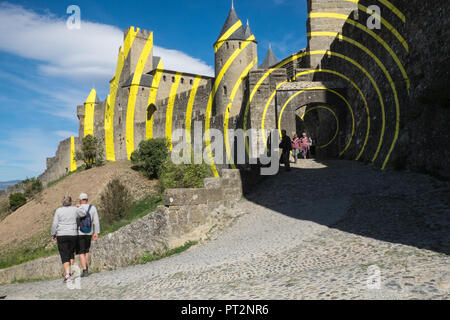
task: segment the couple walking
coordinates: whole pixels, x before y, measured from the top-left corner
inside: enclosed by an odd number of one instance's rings
[[[292,151],[295,162],[297,162],[298,156],[301,152],[303,159],[307,159],[308,154],[312,143],[312,139],[308,137],[306,133],[304,131],[301,138],[298,137],[296,133],[294,136],[292,140]]]
[[[81,193],[76,206],[72,206],[72,198],[69,196],[64,196],[62,203],[62,207],[58,208],[55,213],[51,230],[52,240],[57,242],[59,252],[65,273],[64,282],[67,282],[71,277],[71,267],[74,263],[75,255],[79,255],[80,262],[83,270],[81,276],[82,277],[88,276],[89,253],[91,245],[91,239],[96,241],[100,232],[100,227],[97,209],[88,203],[88,195],[85,193]]]

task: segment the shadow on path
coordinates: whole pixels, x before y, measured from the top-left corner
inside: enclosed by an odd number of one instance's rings
[[[299,160],[296,165],[292,164],[292,171],[286,172],[282,166],[278,175],[265,179],[245,197],[250,201],[293,218],[310,221],[347,232],[388,242],[402,244],[435,251],[450,255],[450,184],[422,174],[392,171],[382,171],[354,161],[336,160],[323,161],[307,160]]]

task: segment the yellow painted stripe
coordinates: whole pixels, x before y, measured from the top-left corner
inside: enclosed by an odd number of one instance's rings
[[[406,19],[403,13],[390,2],[387,0],[379,0],[380,2],[388,8],[401,19],[404,24],[406,21]]]
[[[224,135],[226,151],[228,158],[230,161],[232,168],[236,168],[232,158],[231,153],[229,142],[228,132],[229,120],[230,113],[233,102],[240,86],[242,82],[247,76],[251,69],[256,65],[257,65],[257,56],[244,70],[241,74],[239,78],[236,82],[232,90],[230,97],[230,101],[226,108],[226,111],[224,119]]]
[[[199,85],[202,78],[201,76],[196,76],[191,90],[186,111],[185,128],[185,139],[187,146],[188,150],[192,148],[191,143],[191,134],[192,118],[192,114],[196,96]]]
[[[401,19],[404,24],[406,21],[406,19],[403,13],[390,2],[387,0],[379,0],[379,2],[380,2],[388,8]],[[354,3],[359,4],[359,1],[361,0],[343,0],[345,1]]]
[[[134,150],[134,117],[136,100],[141,79],[143,71],[153,46],[153,33],[151,32],[147,40],[139,59],[135,69],[130,89],[127,108],[126,129],[126,138],[127,158],[130,160],[131,154]]]
[[[409,47],[407,42],[406,41],[394,27],[386,20],[378,14],[376,13],[372,13],[372,16],[381,21],[382,24],[393,33],[393,34],[399,41],[403,46],[408,53],[409,51]],[[368,8],[360,4],[358,4],[359,9],[368,13]]]
[[[332,18],[344,20],[348,23],[356,27],[365,32],[371,36],[381,44],[388,52],[394,60],[400,70],[405,81],[408,92],[410,91],[410,81],[403,65],[398,57],[388,44],[379,36],[374,32],[365,26],[349,18],[345,15],[333,13],[321,12],[316,13],[310,13],[309,18]]]
[[[337,37],[342,40],[350,43],[356,46],[362,50],[372,58],[377,64],[383,72],[387,79],[390,85],[394,95],[394,99],[396,108],[396,117],[397,117],[394,137],[394,141],[393,146],[396,143],[399,132],[399,128],[400,108],[397,90],[396,91],[396,86],[390,74],[387,69],[384,65],[373,52],[358,42],[352,39],[335,33],[329,32],[313,32],[310,36],[326,36]],[[393,147],[392,146],[386,158],[389,159],[391,152],[392,154]],[[384,169],[387,163],[386,159],[381,169]],[[376,161],[377,153],[372,160],[372,161]]]
[[[119,52],[117,64],[116,71],[114,78],[110,85],[110,93],[107,98],[107,104],[105,110],[105,152],[107,161],[115,161],[114,133],[114,117],[115,103],[119,84],[123,69],[124,63],[127,57],[136,37],[137,33],[132,27],[128,33],[125,39],[124,43],[124,47],[121,47]]]
[[[334,135],[332,139],[327,143],[316,148],[323,149],[329,146],[336,138],[338,134],[339,130],[339,120],[335,112],[330,108],[326,106],[315,106],[306,110],[302,117],[301,117],[303,121],[307,113],[319,109],[324,109],[330,111],[333,115],[336,121],[336,125],[337,127]]]
[[[169,143],[169,150],[172,150],[173,147],[172,142],[172,124],[173,110],[178,89],[179,84],[181,79],[182,73],[176,73],[175,77],[175,81],[172,86],[171,88],[169,97],[168,102],[166,114],[166,138],[168,139]]]
[[[214,163],[213,158],[212,152],[210,144],[210,132],[209,134],[211,115],[212,117],[212,105],[218,88],[225,74],[233,62],[242,51],[255,39],[254,34],[248,38],[240,48],[236,49],[224,65],[217,76],[213,87],[209,97],[205,118],[205,144],[208,151],[208,155],[211,161],[211,168],[215,177],[219,177],[217,169]]]
[[[354,160],[359,160],[363,153],[367,145],[370,132],[371,123],[370,116],[370,111],[368,105],[367,100],[361,89],[356,85],[356,83],[346,76],[340,73],[333,70],[321,69],[312,69],[314,70],[309,70],[301,72],[295,75],[295,78],[308,74],[315,73],[322,73],[320,72],[332,74],[340,77],[344,79],[352,85],[358,92],[364,103],[366,112],[367,122],[367,126],[365,138],[363,145],[359,154]],[[263,140],[267,148],[265,135],[264,133],[265,123],[265,119],[271,100],[273,100],[277,90],[287,81],[285,81],[278,84],[276,88],[273,92],[270,98],[267,102],[263,113],[261,125],[262,130]]]
[[[243,129],[244,133],[247,129],[248,114],[250,109],[250,105],[252,101],[254,96],[263,82],[271,73],[280,68],[281,68],[292,61],[305,56],[309,53],[306,52],[303,52],[296,54],[291,57],[290,58],[283,61],[278,64],[273,68],[267,70],[265,73],[258,81],[250,94],[249,98],[246,104],[244,114]],[[245,141],[245,145],[247,154],[249,154],[249,150],[248,143],[249,142]]]
[[[84,136],[90,135],[94,135],[94,115],[96,99],[96,93],[95,89],[92,89],[85,103],[85,109],[84,130]]]
[[[385,124],[385,113],[384,102],[380,91],[378,86],[373,78],[367,70],[354,60],[348,57],[341,54],[329,51],[317,50],[318,51],[304,52],[300,53],[282,62],[272,69],[269,69],[261,78],[253,89],[249,99],[246,105],[244,116],[244,122],[243,124],[245,132],[248,117],[249,107],[254,95],[257,91],[264,80],[275,70],[282,67],[289,62],[297,59],[306,55],[323,54],[329,54],[338,57],[351,63],[359,69],[368,77],[375,89],[377,93],[379,100],[382,112],[383,124]],[[380,139],[380,143],[374,158],[378,155],[383,140],[385,127],[383,125]],[[248,154],[248,145],[246,142],[246,149]]]
[[[216,44],[215,48],[215,52],[217,52],[219,49],[224,43],[224,41],[228,39],[236,30],[242,26],[242,24],[241,20],[238,20],[235,24],[226,31],[219,39]]]
[[[77,166],[75,158],[75,138],[73,137],[71,137],[71,143],[70,160],[70,172],[74,172],[77,168]]]
[[[154,106],[156,103],[157,95],[159,88],[160,81],[162,77],[163,73],[163,68],[162,59],[160,59],[160,60],[156,69],[157,69],[155,73],[149,95],[147,106],[148,107],[153,104]],[[152,139],[153,137],[153,126],[154,114],[152,114],[150,119],[146,118],[146,139]]]
[[[355,120],[353,110],[351,106],[346,98],[336,91],[325,87],[314,87],[312,88],[307,88],[299,91],[294,94],[286,101],[281,110],[278,120],[279,135],[282,136],[281,131],[281,122],[283,114],[285,109],[294,98],[300,94],[304,92],[316,90],[325,90],[330,92],[338,96],[347,106],[348,107],[351,114],[352,120],[352,131],[351,136],[348,142],[345,147],[340,153],[339,155],[342,156],[349,147],[351,143],[354,136],[355,130]]]

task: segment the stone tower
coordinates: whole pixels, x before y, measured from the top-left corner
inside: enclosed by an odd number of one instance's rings
[[[125,31],[124,36],[124,50],[125,52],[129,51],[124,63],[124,72],[122,73],[123,77],[122,81],[126,81],[135,71],[144,48],[145,47],[151,32],[149,31],[138,28],[130,27]],[[153,51],[152,49],[145,63],[144,68],[141,74],[145,74],[153,70],[153,63],[152,65],[153,57]]]
[[[239,79],[247,76],[249,70],[257,69],[257,61],[249,68],[250,64],[257,58],[257,43],[248,23],[245,29],[235,10],[233,4],[220,34],[214,45],[215,53],[215,71],[216,81],[220,82],[216,94],[214,115],[224,115],[228,107],[231,117],[238,115],[240,111],[244,94],[245,86],[244,81],[240,82]],[[234,87],[240,84],[234,97],[231,97]]]
[[[308,46],[308,51],[311,52],[329,50],[334,38],[318,37],[312,37],[310,33],[329,31],[334,32],[342,30],[343,26],[346,22],[347,18],[352,19],[358,19],[358,5],[357,1],[325,0],[307,0],[308,19],[307,22]],[[319,66],[324,54],[320,53],[321,54],[313,54],[307,57],[307,59],[311,68],[316,68]],[[348,16],[353,12],[354,12],[353,16]]]

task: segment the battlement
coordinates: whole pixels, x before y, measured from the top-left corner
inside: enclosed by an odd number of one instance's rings
[[[124,39],[125,39],[130,31],[134,33],[136,33],[136,37],[143,38],[147,39],[150,35],[152,32],[152,31],[144,29],[136,28],[134,26],[130,26],[129,28],[124,31]]]

